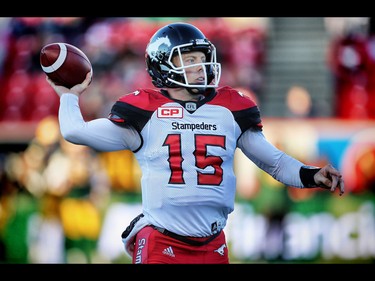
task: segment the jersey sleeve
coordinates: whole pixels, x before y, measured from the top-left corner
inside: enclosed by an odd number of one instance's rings
[[[257,131],[262,131],[263,126],[262,123],[259,109],[255,101],[248,96],[233,88],[227,86],[218,89],[218,99],[214,100],[223,106],[228,108],[232,113],[236,121],[240,127],[242,133],[251,128]]]
[[[124,96],[123,96],[118,99],[112,107],[108,119],[114,123],[122,127],[130,125],[140,132],[144,126],[148,121],[157,107],[160,103],[158,102],[159,98],[157,93],[152,90],[137,90]]]
[[[138,148],[141,140],[135,130],[131,128],[124,129],[114,125],[107,118],[99,118],[86,122],[83,118],[79,105],[79,100],[77,96],[68,93],[61,96],[60,101],[59,115],[58,115],[61,133],[65,140],[75,144],[86,145],[98,151],[114,151],[126,149],[134,150]]]
[[[262,132],[256,132],[248,130],[241,137],[238,142],[238,146],[249,159],[261,169],[280,182],[294,187],[303,188],[303,183],[301,182],[300,171],[301,167],[305,164],[282,151],[277,148],[266,139]]]

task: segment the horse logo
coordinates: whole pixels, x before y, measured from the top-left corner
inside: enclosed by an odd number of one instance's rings
[[[171,45],[171,43],[168,37],[168,36],[164,37],[161,37],[157,38],[154,42],[149,44],[147,48],[147,52],[152,60],[154,60],[156,57],[160,47],[161,46],[164,44],[168,46],[169,48]]]
[[[224,256],[224,250],[226,247],[225,243],[224,245],[223,243],[222,246],[221,246],[217,249],[213,251],[216,252],[220,254],[222,256]]]

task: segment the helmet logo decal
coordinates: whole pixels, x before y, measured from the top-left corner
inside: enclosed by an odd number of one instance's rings
[[[156,59],[156,56],[160,46],[164,44],[168,46],[169,48],[171,45],[171,43],[168,37],[168,36],[164,37],[160,37],[155,40],[155,42],[149,44],[147,51],[151,59],[154,60]]]
[[[207,44],[205,40],[206,39],[197,39],[195,40],[196,44]]]

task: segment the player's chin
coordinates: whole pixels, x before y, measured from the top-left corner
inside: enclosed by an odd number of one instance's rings
[[[193,84],[190,84],[191,91],[196,94],[202,93],[201,92],[206,90],[206,85],[203,83],[197,83]]]
[[[201,88],[191,88],[191,92],[195,94],[198,94],[199,93]]]
[[[197,95],[197,96],[201,95],[205,93],[206,89],[205,87],[200,87],[198,88],[193,88],[192,87],[191,92],[193,95]]]

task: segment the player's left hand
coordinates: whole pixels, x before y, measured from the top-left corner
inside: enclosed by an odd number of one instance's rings
[[[320,169],[314,176],[315,183],[319,186],[326,189],[330,189],[331,192],[334,192],[338,187],[340,190],[340,196],[345,192],[344,185],[344,181],[342,177],[342,174],[330,164],[327,164],[327,165]]]

